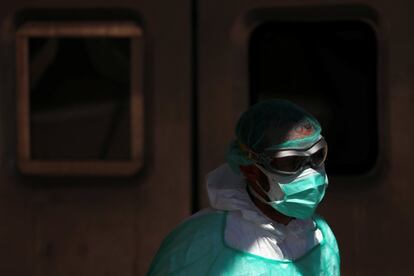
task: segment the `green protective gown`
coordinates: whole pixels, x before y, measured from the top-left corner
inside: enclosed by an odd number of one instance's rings
[[[216,212],[203,215],[187,220],[175,229],[163,242],[150,267],[148,275],[274,275],[320,275],[333,276],[340,275],[340,258],[336,240],[327,223],[319,215],[313,218],[317,226],[322,232],[323,240],[303,256],[295,260],[272,260],[258,256],[229,247],[224,240],[224,232],[226,225],[227,212]]]

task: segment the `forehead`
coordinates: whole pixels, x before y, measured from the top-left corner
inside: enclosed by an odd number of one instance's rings
[[[276,131],[272,133],[268,136],[269,140],[271,146],[264,149],[264,151],[272,151],[286,149],[304,149],[309,147],[319,140],[320,136],[320,129],[316,127],[310,122],[305,122],[298,125],[289,127],[282,130],[280,128]]]
[[[316,131],[310,123],[306,123],[306,124],[301,125],[291,129],[287,131],[286,137],[285,141],[294,140],[304,138],[311,135]]]

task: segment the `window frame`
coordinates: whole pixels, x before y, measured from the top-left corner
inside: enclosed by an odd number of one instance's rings
[[[58,176],[69,175],[110,176],[130,176],[138,172],[143,167],[144,119],[144,106],[142,78],[143,72],[143,30],[132,21],[71,21],[69,22],[28,22],[19,27],[16,32],[16,83],[17,97],[16,101],[17,121],[17,163],[19,171],[24,174],[31,175]],[[31,152],[30,121],[29,42],[30,38],[42,38],[44,37],[66,38],[74,37],[79,38],[92,37],[127,38],[131,39],[130,92],[129,102],[130,108],[130,158],[126,160],[100,160],[96,159],[84,160],[50,160],[34,159]]]

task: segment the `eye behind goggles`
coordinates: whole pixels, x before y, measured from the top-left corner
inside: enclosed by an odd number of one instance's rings
[[[327,142],[322,138],[314,144],[308,148],[303,150],[293,149],[285,149],[276,151],[269,154],[265,154],[257,155],[258,159],[257,161],[267,170],[274,173],[278,174],[282,174],[291,175],[295,174],[302,170],[305,166],[309,164],[313,168],[318,168],[322,166],[327,156]]]

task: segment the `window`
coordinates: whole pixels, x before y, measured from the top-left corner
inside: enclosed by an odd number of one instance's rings
[[[377,131],[377,45],[375,32],[369,24],[361,21],[351,20],[345,21],[273,22],[263,23],[254,30],[250,38],[249,57],[250,95],[251,103],[270,98],[284,98],[292,101],[302,106],[321,122],[323,129],[323,134],[329,143],[329,154],[327,162],[327,168],[331,174],[360,174],[368,171],[375,165],[378,150]]]
[[[28,22],[19,28],[16,35],[17,73],[18,161],[20,170],[26,174],[55,175],[133,175],[142,165],[143,135],[142,50],[142,30],[132,22],[90,22],[86,21],[74,22],[61,22]]]

